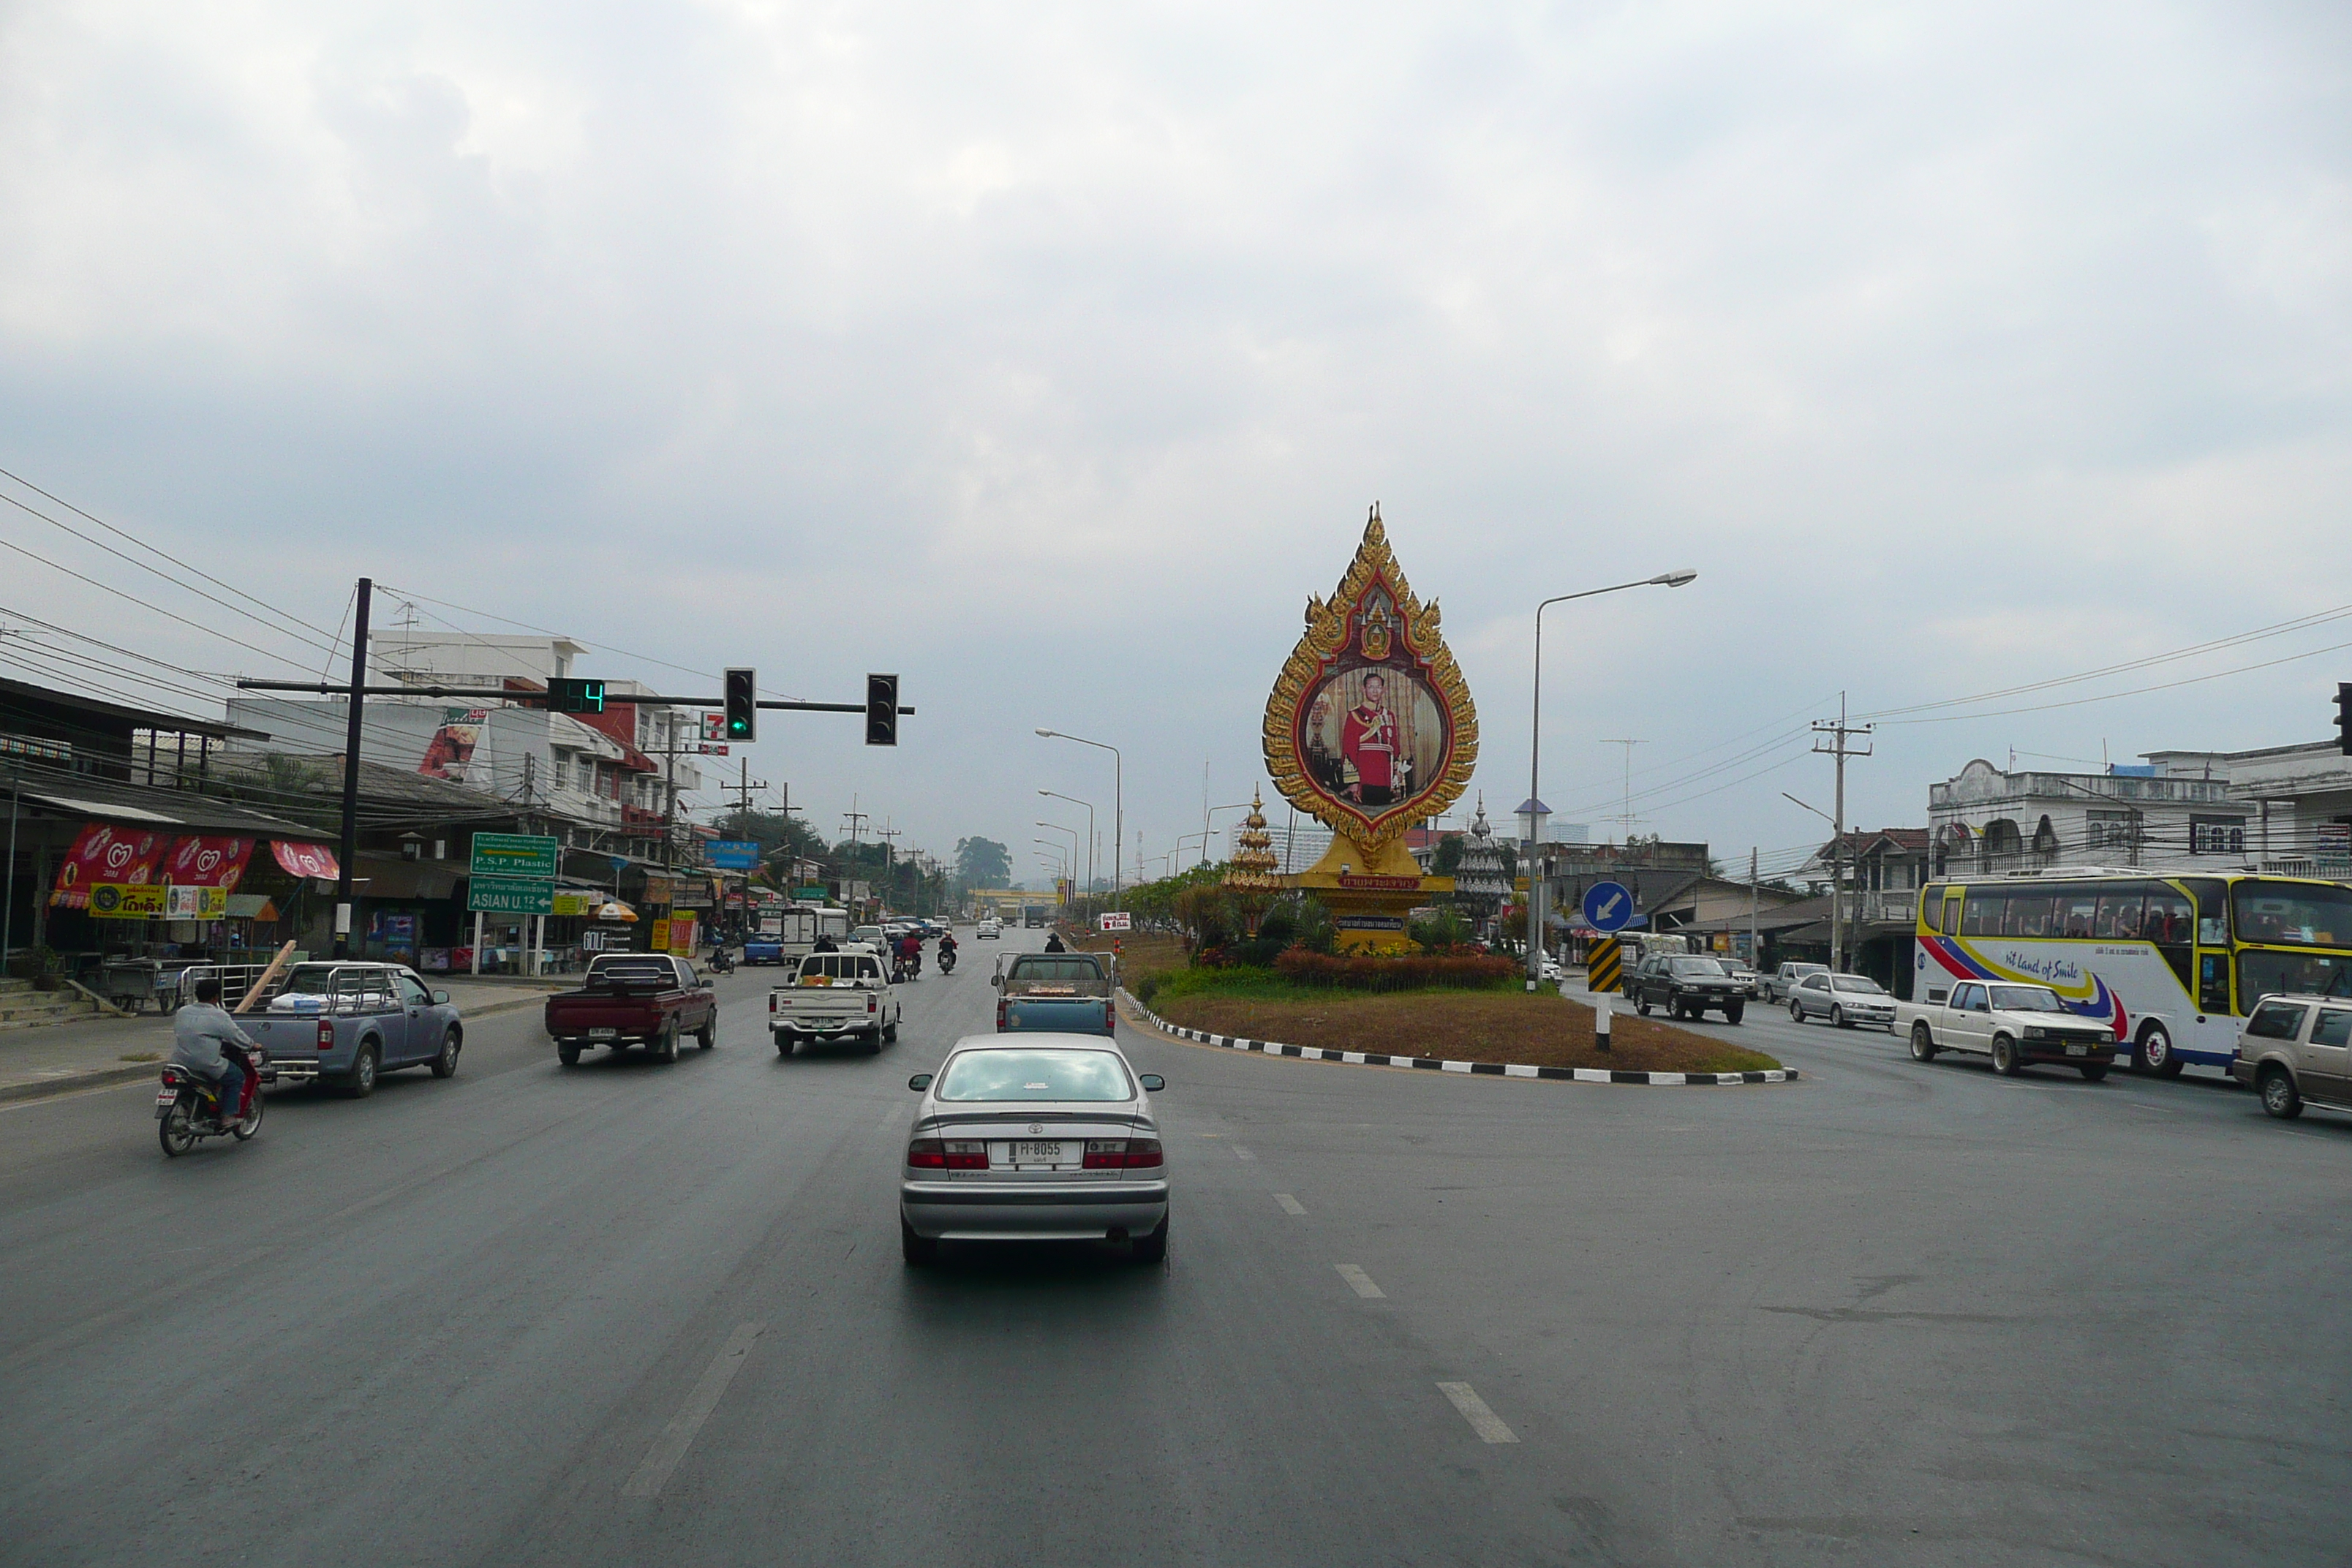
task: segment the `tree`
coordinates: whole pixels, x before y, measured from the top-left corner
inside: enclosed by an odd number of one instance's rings
[[[1464,852],[1465,839],[1462,834],[1448,834],[1439,840],[1433,858],[1433,874],[1451,877],[1458,871]]]
[[[984,837],[973,837],[957,840],[955,880],[962,888],[1003,888],[1011,885],[1013,876],[1009,848],[1003,844]]]

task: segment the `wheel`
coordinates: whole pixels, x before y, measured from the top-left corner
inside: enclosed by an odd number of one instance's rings
[[[247,1141],[257,1133],[263,1119],[267,1099],[257,1084],[255,1089],[251,1109],[242,1120],[231,1125],[230,1131],[238,1142]]]
[[[1133,1262],[1148,1265],[1160,1263],[1165,1258],[1169,1237],[1170,1219],[1164,1216],[1160,1225],[1147,1236],[1135,1238],[1130,1244]]]
[[[2258,1088],[2264,1110],[2272,1117],[2282,1120],[2292,1120],[2300,1116],[2304,1107],[2299,1092],[2290,1074],[2284,1068],[2274,1066],[2264,1068],[2259,1079]]]
[[[577,1065],[581,1053],[581,1047],[574,1041],[562,1041],[558,1043],[559,1060],[563,1067],[570,1068]]]
[[[1645,994],[1636,993],[1634,999],[1635,1010],[1639,1016],[1646,1017],[1651,1010],[1651,1005]]]
[[[674,1017],[665,1027],[654,1047],[653,1053],[655,1059],[667,1063],[676,1062],[678,1053],[679,1028]]]
[[[2084,1064],[2078,1069],[2086,1081],[2094,1083],[2103,1081],[2110,1070],[2107,1064]]]
[[[199,1140],[193,1124],[192,1096],[184,1092],[178,1100],[158,1122],[159,1142],[167,1156],[175,1158],[192,1150]]]
[[[1833,1026],[1843,1029],[1850,1026],[1843,1015],[1841,1005],[1833,1004],[1828,1016]]]
[[[2178,1078],[2184,1065],[2172,1047],[2168,1030],[2160,1024],[2149,1024],[2141,1034],[2136,1054],[2136,1070],[2166,1078]]]
[[[457,1071],[461,1044],[460,1032],[454,1027],[446,1031],[442,1049],[430,1064],[430,1071],[435,1079],[446,1079],[453,1077]]]
[[[1915,1022],[1910,1035],[1910,1051],[1914,1059],[1925,1063],[1933,1061],[1938,1053],[1938,1047],[1934,1044],[1929,1028],[1924,1021]]]
[[[864,1034],[862,1045],[866,1055],[879,1055],[884,1040],[884,1031],[879,1026]]]
[[[1801,1001],[1792,998],[1789,1004],[1789,1013],[1793,1023],[1802,1024],[1807,1022]]]
[[[1991,1041],[1991,1054],[1994,1069],[2000,1076],[2017,1077],[2021,1069],[2014,1041],[2005,1035],[1996,1035]]]
[[[1726,1023],[1737,1026],[1742,1022],[1744,1016],[1744,1004],[1735,1003],[1726,1007],[1724,1013]]]
[[[898,1039],[899,1022],[895,1020],[882,1031],[881,1039],[894,1043]]]
[[[901,1215],[902,1258],[908,1266],[923,1267],[934,1263],[938,1258],[939,1245],[937,1239],[919,1237]]]
[[[380,1051],[376,1044],[370,1042],[362,1046],[353,1066],[345,1079],[345,1091],[352,1099],[367,1098],[374,1092],[380,1070]]]
[[[793,1041],[789,1035],[778,1031],[772,1038],[779,1058],[790,1058],[793,1051]]]
[[[716,1047],[718,1016],[715,1007],[705,1023],[697,1032],[698,1046],[701,1049],[707,1051]]]

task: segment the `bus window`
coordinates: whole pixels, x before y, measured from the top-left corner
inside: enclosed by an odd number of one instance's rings
[[[2009,899],[2001,933],[2008,936],[2038,938],[2049,935],[2053,900],[2047,895],[2022,895],[2012,893]]]
[[[2352,889],[2337,884],[2249,879],[2239,882],[2235,889],[2236,921],[2239,941],[2274,944],[2326,947],[2352,947]]]
[[[1941,919],[1944,889],[1939,886],[1929,886],[1923,890],[1919,916],[1921,924],[1928,932],[1941,934],[1946,931]]]
[[[2208,951],[2199,954],[2198,1005],[2206,1013],[2228,1016],[2231,1011],[2229,994],[2229,960],[2226,952]]]
[[[2137,883],[2105,888],[2100,895],[2094,930],[2095,937],[2099,940],[2120,941],[2137,940],[2140,935],[2142,916],[2146,899],[2146,888]]]
[[[2188,944],[2192,939],[2192,908],[2189,900],[2169,886],[2159,885],[2151,889],[2147,901],[2143,934],[2146,939],[2160,944]]]
[[[2352,996],[2352,959],[2345,955],[2245,949],[2239,955],[2239,995],[2250,1004],[2263,994],[2309,994]]]
[[[2006,899],[2003,893],[1971,887],[1967,891],[1960,935],[1975,937],[1990,937],[2000,935]]]
[[[2200,944],[2225,945],[2229,940],[2227,918],[2227,884],[2217,879],[2183,879],[2183,884],[2192,895],[2198,907],[2197,940]]]
[[[2092,938],[2099,901],[2097,889],[2080,889],[2060,895],[2057,901],[2051,934],[2080,939]]]

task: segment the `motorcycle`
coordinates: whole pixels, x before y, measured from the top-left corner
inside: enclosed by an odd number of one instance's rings
[[[938,960],[940,971],[942,975],[952,973],[957,961],[957,953],[955,948],[941,948]]]
[[[719,947],[713,949],[709,966],[713,973],[719,974],[731,974],[737,972],[737,963],[730,948]]]
[[[245,1068],[242,1097],[234,1118],[225,1115],[213,1083],[176,1061],[165,1063],[154,1107],[160,1142],[167,1156],[177,1157],[194,1149],[205,1137],[233,1136],[239,1142],[252,1139],[262,1122],[266,1102],[262,1088],[278,1080],[278,1070],[265,1050],[247,1051],[226,1043],[221,1049]]]

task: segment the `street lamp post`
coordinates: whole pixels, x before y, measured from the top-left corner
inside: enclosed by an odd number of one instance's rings
[[[1843,827],[1838,819],[1782,791],[1783,798],[1831,824],[1832,827],[1832,858],[1831,943],[1831,968],[1832,974],[1843,973],[1842,909],[1842,874],[1844,845]]]
[[[1060,738],[1109,752],[1114,755],[1115,763],[1114,838],[1115,847],[1120,842],[1123,832],[1123,756],[1115,745],[1040,727],[1034,732],[1042,738]],[[1114,880],[1113,909],[1122,908],[1119,856],[1115,850],[1113,860]]]
[[[1523,826],[1534,820],[1533,814],[1549,815],[1540,801],[1539,773],[1541,635],[1543,611],[1551,605],[1647,585],[1679,588],[1696,579],[1696,569],[1673,570],[1652,577],[1591,590],[1553,596],[1538,604],[1535,617],[1533,696],[1530,746],[1530,784],[1528,799],[1519,813]],[[1529,841],[1526,857],[1530,861],[1528,976],[1530,990],[1541,984],[1543,950],[1542,934],[1548,888],[1533,872],[1537,851],[1534,841]]]
[[[1067,880],[1074,886],[1078,861],[1077,846],[1078,829],[1040,820],[1034,825],[1055,832],[1069,834],[1072,841],[1069,848],[1068,864],[1069,869]]]
[[[1062,799],[1068,803],[1080,805],[1087,810],[1088,823],[1087,833],[1087,874],[1086,892],[1090,899],[1096,876],[1094,850],[1095,843],[1095,809],[1090,803],[1053,791],[1040,788],[1038,792],[1041,796]]]

